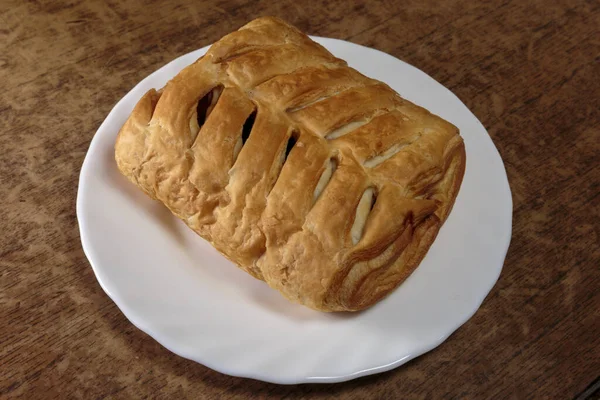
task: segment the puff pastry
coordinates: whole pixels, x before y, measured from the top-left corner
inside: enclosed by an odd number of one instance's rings
[[[213,44],[207,54],[179,73],[159,91],[151,90],[141,98],[119,133],[114,150],[120,172],[151,197],[158,200],[239,267],[282,293],[287,299],[321,311],[357,311],[373,305],[404,281],[422,260],[451,209],[462,181],[466,160],[463,142],[455,126],[402,98],[386,84],[363,76],[298,30],[277,18],[265,17],[253,21]]]

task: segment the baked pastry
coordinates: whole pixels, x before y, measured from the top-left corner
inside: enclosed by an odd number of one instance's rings
[[[215,43],[205,55],[179,73],[159,91],[151,90],[141,98],[119,133],[114,152],[120,172],[151,197],[164,203],[172,212],[239,267],[273,287],[290,300],[321,311],[357,311],[375,304],[405,280],[422,260],[451,209],[460,186],[465,168],[465,149],[457,127],[404,99],[382,82],[365,77],[293,27],[276,18],[264,17],[253,21]]]

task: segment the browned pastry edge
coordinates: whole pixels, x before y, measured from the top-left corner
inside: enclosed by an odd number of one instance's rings
[[[446,204],[440,219],[434,213],[417,226],[417,229],[413,232],[412,239],[402,252],[411,256],[406,259],[399,257],[392,263],[375,270],[355,284],[355,290],[351,291],[350,295],[343,299],[338,297],[334,302],[330,300],[331,295],[339,292],[339,288],[342,284],[341,280],[334,284],[330,295],[326,301],[335,304],[343,304],[343,308],[348,311],[359,311],[370,307],[392,293],[399,286],[405,281],[420,264],[426,255],[453,207],[464,176],[466,165],[466,153],[463,141],[453,150],[454,155],[450,164],[455,166],[451,175],[453,181],[449,195],[452,200]],[[374,277],[387,274],[395,274],[394,279],[385,286],[369,287],[370,279],[375,281]],[[347,267],[351,268],[353,264]]]

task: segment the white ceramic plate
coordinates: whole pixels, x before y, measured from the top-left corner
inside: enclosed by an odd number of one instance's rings
[[[420,266],[391,296],[364,312],[353,314],[329,314],[316,312],[288,302],[277,292],[238,269],[157,202],[152,201],[120,175],[114,162],[113,147],[117,133],[139,98],[150,88],[160,88],[183,68],[206,52],[204,48],[180,57],[144,79],[114,107],[95,135],[82,168],[77,201],[77,211],[83,248],[102,287],[133,324],[173,352],[223,373],[278,383],[337,382],[392,369],[436,347],[473,315],[499,276],[511,237],[512,204],[511,195],[502,161],[484,127],[456,96],[423,72],[385,53],[340,40],[313,38],[365,75],[384,81],[406,98],[430,110],[458,126],[466,144],[467,166],[464,181],[452,212]]]

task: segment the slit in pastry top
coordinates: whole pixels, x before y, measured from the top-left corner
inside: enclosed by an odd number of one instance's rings
[[[199,100],[189,122],[190,132],[192,143],[194,141],[200,129],[204,124],[206,120],[216,105],[223,90],[223,85],[218,85],[212,89],[201,98]]]
[[[409,144],[407,143],[400,143],[391,147],[386,151],[367,160],[363,163],[364,167],[369,168],[373,168],[380,164],[389,159],[399,152]]]
[[[292,130],[292,131],[287,139],[285,147],[281,153],[279,160],[279,167],[277,176],[273,184],[269,190],[269,195],[274,186],[277,181],[281,175],[281,172],[291,152],[295,146],[298,141],[299,137],[299,133],[296,129]]]
[[[369,114],[363,115],[361,119],[354,120],[346,123],[332,130],[325,134],[325,139],[329,140],[333,140],[341,137],[351,133],[368,124],[375,118],[381,115],[389,113],[389,111],[385,109],[374,109]]]
[[[299,134],[297,130],[292,130],[287,139],[285,147],[281,153],[279,162],[280,164],[278,178],[291,152],[295,146],[299,138]]]
[[[328,140],[332,140],[338,138],[347,134],[367,124],[369,120],[360,120],[358,121],[350,122],[326,134],[325,137]]]
[[[366,224],[369,215],[375,204],[376,200],[376,193],[374,187],[369,187],[364,191],[362,196],[359,202],[357,207],[353,225],[351,229],[351,236],[352,242],[355,246],[359,242],[363,235],[364,228]]]
[[[233,161],[235,162],[244,144],[245,144],[249,137],[253,128],[256,119],[257,113],[256,108],[247,118],[243,125],[241,134],[239,138],[234,147],[233,154]]]
[[[327,160],[325,165],[325,169],[321,175],[313,193],[313,205],[317,201],[323,191],[330,181],[337,167],[337,162],[335,158],[331,158]]]
[[[298,135],[297,131],[293,131],[288,140],[285,151],[283,164],[284,164],[288,157],[290,153],[296,144],[298,139]]]

